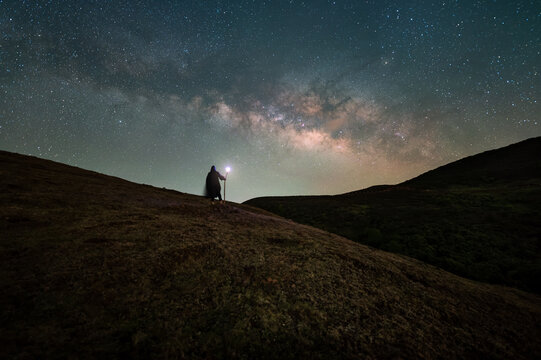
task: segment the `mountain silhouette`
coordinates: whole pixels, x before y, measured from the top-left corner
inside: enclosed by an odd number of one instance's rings
[[[420,261],[368,247],[319,229],[296,223],[254,207],[239,204],[213,205],[203,197],[138,184],[42,159],[0,151],[0,358],[213,358],[264,359],[471,358],[532,359],[541,357],[541,298],[519,290],[467,280]]]
[[[541,177],[541,137],[536,137],[498,149],[488,151],[453,162],[435,169],[403,183],[403,185],[419,186],[424,188],[447,187],[460,185],[475,186],[491,185],[497,183],[505,185],[516,182],[525,181],[538,181]]]
[[[532,292],[541,293],[541,260],[539,256],[541,252],[541,136],[465,158],[428,172],[398,185],[384,185],[335,196],[310,196],[266,197],[251,199],[245,203],[262,208],[298,222],[314,226],[381,249],[410,256],[472,279],[517,287]]]

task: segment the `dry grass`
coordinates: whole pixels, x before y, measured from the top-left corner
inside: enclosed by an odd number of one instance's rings
[[[0,152],[0,279],[1,329],[0,358],[128,357],[141,358],[426,358],[537,358],[541,357],[540,332],[541,304],[539,297],[516,290],[466,280],[415,260],[375,250],[314,228],[310,228],[241,204],[212,205],[204,198],[137,184],[38,159]]]

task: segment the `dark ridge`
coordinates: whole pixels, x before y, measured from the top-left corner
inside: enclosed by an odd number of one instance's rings
[[[467,157],[427,172],[403,183],[401,185],[427,188],[438,187],[445,187],[461,185],[469,186],[525,180],[541,178],[541,137],[532,138],[501,148],[484,152],[479,154]]]

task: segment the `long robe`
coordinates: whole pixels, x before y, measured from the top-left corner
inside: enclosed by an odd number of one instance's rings
[[[212,170],[207,174],[206,181],[206,196],[211,198],[213,199],[217,197],[221,197],[221,187],[219,179],[223,180],[227,179],[226,178],[218,172],[216,170]]]

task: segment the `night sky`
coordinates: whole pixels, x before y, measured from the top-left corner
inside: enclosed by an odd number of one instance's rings
[[[396,183],[462,157],[540,135],[541,2],[537,1],[182,1],[0,1],[0,149],[42,157],[142,183],[202,195],[205,177],[212,164],[222,171],[227,165],[232,167],[227,184],[228,200],[243,201],[256,196],[304,194],[337,194],[377,184]]]

